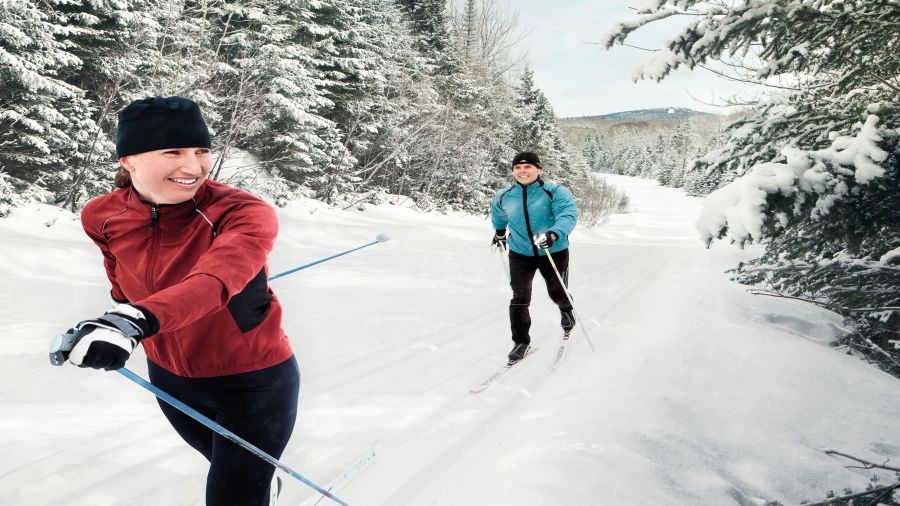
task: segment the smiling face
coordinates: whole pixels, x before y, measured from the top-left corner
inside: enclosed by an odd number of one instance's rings
[[[158,204],[177,204],[191,199],[208,175],[212,165],[210,151],[206,148],[169,148],[141,153],[120,158],[121,165],[130,173],[132,184],[137,192],[146,200]]]
[[[514,165],[512,170],[515,180],[524,185],[532,184],[542,174],[543,170],[540,168],[528,163]]]

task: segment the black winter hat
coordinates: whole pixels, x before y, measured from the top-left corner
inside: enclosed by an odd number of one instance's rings
[[[176,96],[164,97],[157,96],[134,101],[119,112],[116,150],[117,158],[162,149],[196,147],[211,148],[211,138],[206,124],[196,103],[188,99]]]
[[[512,162],[512,166],[515,166],[517,164],[530,164],[536,167],[541,168],[540,161],[538,155],[535,153],[527,151],[524,151],[517,154],[514,158]]]

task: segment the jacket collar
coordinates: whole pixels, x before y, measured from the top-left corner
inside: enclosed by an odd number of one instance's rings
[[[536,180],[531,183],[527,185],[523,185],[523,184],[516,181],[515,184],[519,186],[524,190],[535,185],[538,187],[542,188],[544,185],[544,181],[538,176]]]
[[[161,214],[165,214],[167,219],[182,216],[192,215],[199,212],[199,204],[208,192],[209,179],[203,181],[192,199],[173,204],[156,204],[144,199],[137,191],[133,185],[130,186],[129,191],[128,200],[138,203],[151,209],[155,207]]]

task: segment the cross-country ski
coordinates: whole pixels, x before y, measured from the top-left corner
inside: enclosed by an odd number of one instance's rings
[[[566,331],[561,338],[556,354],[551,365],[551,369],[557,369],[563,361],[568,351],[569,346],[571,342],[571,331]]]
[[[340,475],[327,484],[326,489],[329,493],[337,492],[355,478],[368,466],[376,459],[378,451],[380,447],[377,445],[365,453]],[[326,500],[326,495],[318,495],[316,498],[310,498],[300,506],[316,506]]]
[[[471,393],[476,394],[481,392],[493,385],[506,376],[511,370],[536,352],[539,348],[530,348],[521,359],[514,361],[509,361],[478,384],[470,389]]]

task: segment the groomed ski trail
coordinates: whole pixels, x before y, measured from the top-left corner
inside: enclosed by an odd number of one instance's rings
[[[482,217],[418,212],[390,205],[344,211],[306,200],[279,210],[281,233],[269,262],[272,273],[331,254],[383,231],[392,236],[389,242],[271,283],[284,308],[284,326],[300,363],[302,378],[298,422],[282,461],[320,483],[340,475],[365,450],[379,443],[378,457],[341,490],[340,496],[353,506],[433,506],[503,504],[733,505],[758,503],[760,498],[792,503],[838,486],[864,487],[871,474],[850,470],[819,451],[826,446],[874,459],[900,457],[900,443],[893,436],[900,421],[896,380],[826,345],[838,318],[800,303],[749,296],[722,272],[752,254],[721,245],[705,250],[693,226],[701,201],[648,181],[613,176],[608,180],[629,193],[633,209],[594,230],[577,229],[572,238],[570,289],[597,350],[592,354],[577,328],[563,364],[551,374],[552,353],[541,352],[518,366],[522,369],[475,397],[467,391],[502,363],[511,346],[508,317],[509,288],[495,253],[488,247],[492,230]],[[0,274],[10,282],[0,287],[4,344],[0,349],[0,401],[4,402],[0,505],[56,505],[64,495],[67,506],[129,505],[201,506],[206,463],[169,428],[152,396],[139,394],[118,375],[47,365],[48,339],[78,320],[107,309],[108,291],[99,254],[73,218],[45,227],[46,216],[30,213],[0,220]],[[554,351],[559,339],[559,316],[538,276],[532,302],[533,344]],[[279,503],[300,504],[314,498],[314,492],[287,480]],[[128,364],[137,373],[145,372],[140,351]]]
[[[381,484],[381,489],[397,490],[389,495],[372,497],[376,504],[393,505],[435,504],[455,504],[442,498],[433,489],[453,480],[447,478],[480,458],[476,455],[480,448],[496,444],[523,413],[527,412],[530,400],[551,378],[551,369],[560,334],[558,311],[548,298],[540,276],[536,276],[532,302],[532,344],[552,350],[552,355],[542,352],[515,366],[515,373],[473,397],[464,383],[460,389],[457,375],[443,382],[438,390],[429,393],[429,399],[440,406],[433,410],[420,428],[392,446],[387,444],[383,456],[364,479],[350,486],[350,490],[362,489],[363,483],[382,472],[395,481]],[[604,330],[600,323],[610,321],[619,307],[630,305],[642,305],[641,294],[652,290],[653,278],[679,260],[632,243],[615,248],[601,240],[594,244],[581,244],[572,247],[571,290],[585,322],[600,354],[609,349],[604,343]],[[509,292],[507,287],[496,299],[488,329],[477,332],[478,340],[472,340],[464,320],[462,332],[451,332],[445,337],[454,356],[423,362],[427,367],[409,371],[410,377],[425,375],[445,360],[465,362],[473,353],[471,349],[490,349],[481,355],[491,358],[466,369],[478,373],[471,385],[481,381],[505,355],[511,345],[507,312]],[[560,369],[565,369],[575,356],[593,354],[577,328]],[[393,476],[388,470],[411,460],[421,463],[414,475]],[[488,504],[473,497],[470,504]],[[496,486],[477,482],[476,488]],[[493,478],[501,482],[509,478],[498,475]],[[413,362],[405,365],[415,369],[419,363]],[[599,262],[584,261],[594,255]],[[477,322],[484,322],[484,317],[479,315]],[[469,371],[463,377],[473,377]]]

